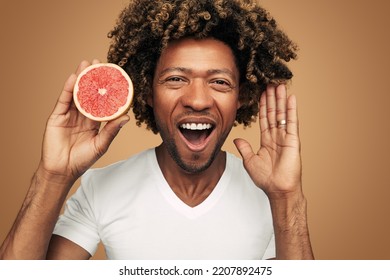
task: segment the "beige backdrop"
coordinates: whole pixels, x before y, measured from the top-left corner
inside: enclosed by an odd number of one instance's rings
[[[311,236],[315,254],[318,259],[390,259],[390,211],[389,168],[390,150],[389,115],[390,93],[388,88],[390,40],[389,36],[390,18],[388,14],[390,6],[386,0],[361,1],[357,0],[294,0],[262,0],[263,4],[275,17],[286,31],[300,46],[299,59],[291,63],[295,76],[290,91],[298,95],[304,169],[304,189],[309,202],[308,208]],[[0,242],[4,239],[19,209],[40,156],[41,139],[47,117],[50,113],[65,80],[82,59],[100,58],[104,62],[109,41],[105,36],[113,25],[120,10],[126,4],[126,0],[9,1],[1,0],[0,7],[0,81],[1,156],[0,165],[1,178],[0,201]],[[101,166],[126,157],[159,143],[159,138],[143,128],[138,128],[132,122],[123,129],[108,152],[96,165]],[[258,148],[258,127],[255,123],[250,129],[235,128],[225,147],[229,151],[236,153],[232,140],[236,136],[246,137]],[[101,248],[96,258],[104,258],[104,252]]]

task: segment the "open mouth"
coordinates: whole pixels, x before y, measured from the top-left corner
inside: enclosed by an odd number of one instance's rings
[[[207,143],[208,138],[212,132],[214,128],[213,124],[207,123],[184,123],[179,126],[179,130],[189,146],[199,149],[205,146]]]

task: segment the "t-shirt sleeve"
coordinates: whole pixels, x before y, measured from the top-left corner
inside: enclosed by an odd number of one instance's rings
[[[274,234],[272,234],[272,236],[265,252],[262,258],[263,260],[275,258],[276,256],[275,238]]]
[[[66,203],[64,213],[59,218],[52,233],[61,236],[75,243],[83,248],[91,254],[91,256],[95,254],[100,240],[98,232],[98,228],[95,217],[92,205],[93,205],[93,191],[90,187],[85,173],[81,181],[81,185],[75,193],[75,194],[70,197]]]

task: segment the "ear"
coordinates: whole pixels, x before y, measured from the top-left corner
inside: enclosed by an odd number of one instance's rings
[[[245,86],[244,87],[245,83],[244,83],[240,85],[239,88],[238,96],[237,101],[237,110],[241,108],[242,107],[241,96],[241,92],[244,90]]]
[[[153,108],[153,93],[149,93],[146,100],[148,105]]]
[[[240,109],[242,105],[238,97],[237,103],[236,110]]]

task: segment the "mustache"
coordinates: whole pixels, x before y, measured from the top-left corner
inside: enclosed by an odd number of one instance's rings
[[[207,117],[213,119],[217,119],[217,117],[213,114],[208,111],[199,111],[189,110],[182,113],[181,113],[175,117],[175,120],[178,120],[187,117]]]

